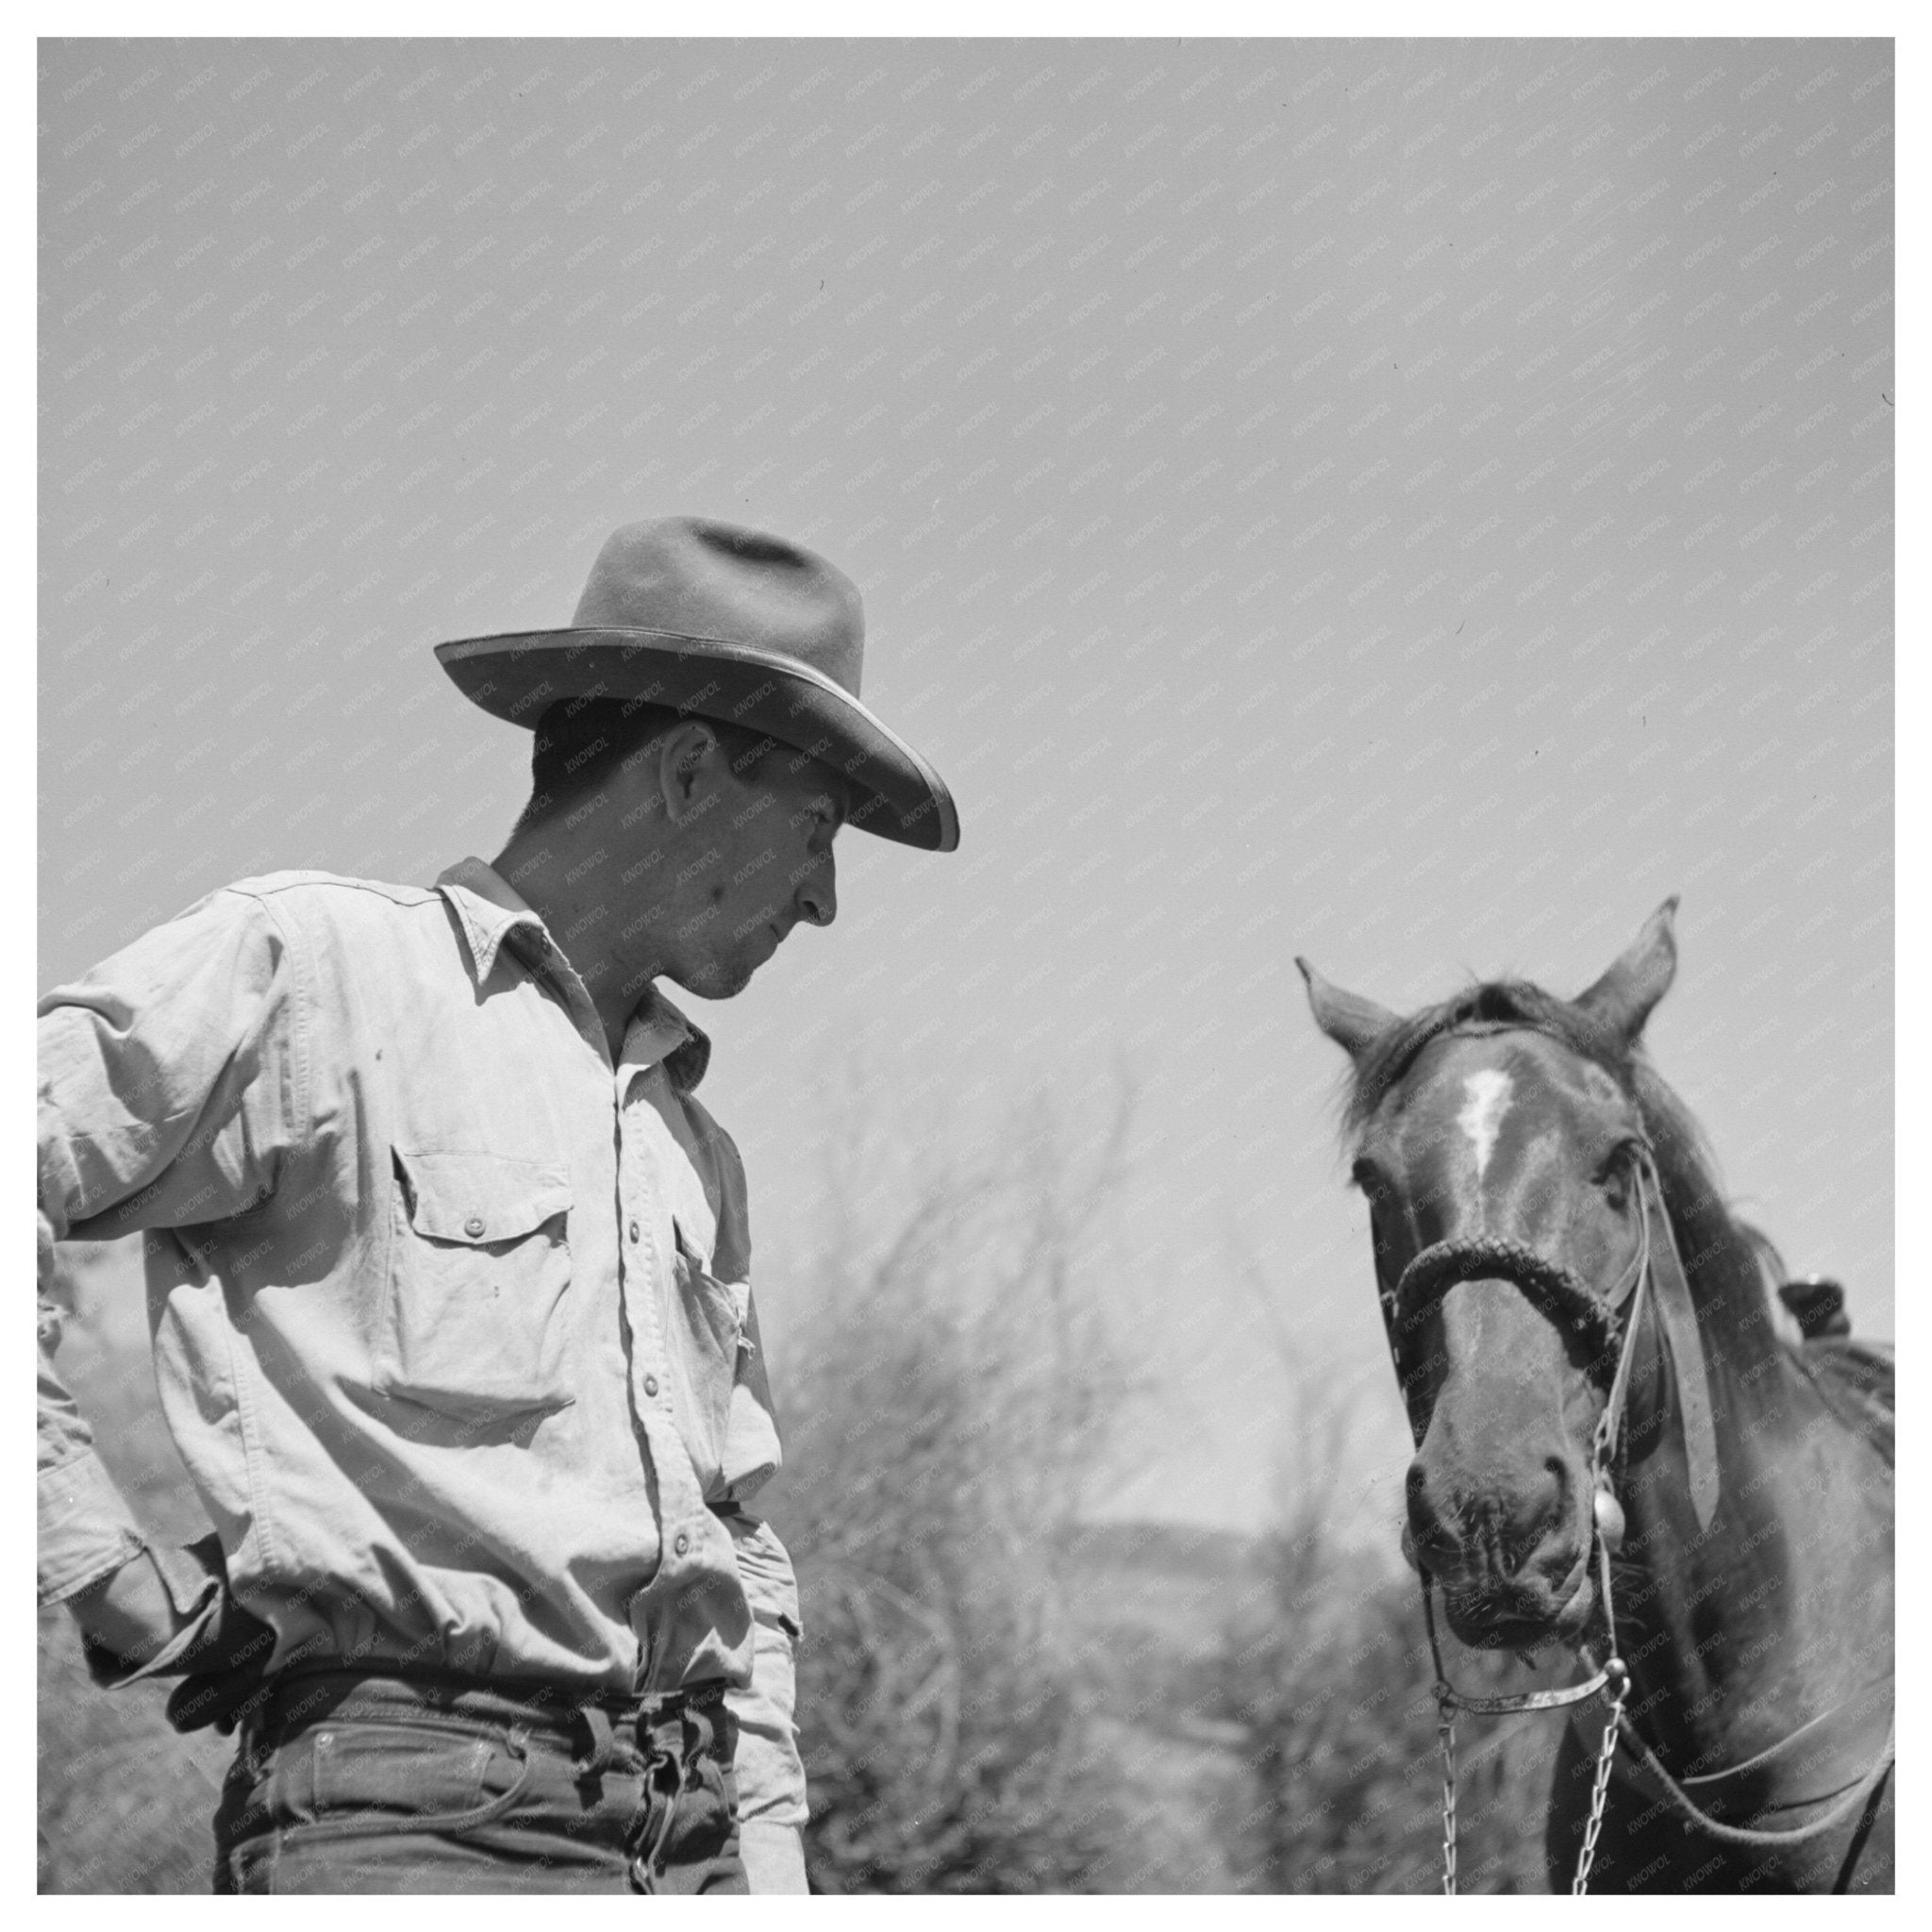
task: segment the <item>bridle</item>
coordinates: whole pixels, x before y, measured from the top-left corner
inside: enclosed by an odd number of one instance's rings
[[[1509,1236],[1481,1235],[1453,1238],[1424,1248],[1408,1261],[1392,1291],[1384,1291],[1384,1308],[1397,1376],[1407,1384],[1403,1344],[1452,1286],[1478,1279],[1502,1278],[1518,1288],[1556,1326],[1583,1341],[1593,1365],[1617,1349],[1618,1358],[1593,1447],[1591,1479],[1602,1477],[1620,1438],[1636,1332],[1648,1296],[1674,1363],[1690,1467],[1690,1491],[1700,1530],[1709,1527],[1720,1480],[1704,1353],[1687,1277],[1675,1246],[1654,1150],[1645,1137],[1632,1133],[1622,1145],[1631,1163],[1638,1208],[1639,1239],[1634,1257],[1607,1294],[1592,1289],[1573,1268]]]
[[[1631,1141],[1639,1212],[1639,1240],[1631,1261],[1608,1294],[1598,1294],[1572,1268],[1510,1237],[1467,1236],[1434,1243],[1412,1257],[1385,1304],[1392,1357],[1407,1391],[1403,1343],[1450,1289],[1463,1281],[1498,1278],[1509,1281],[1562,1330],[1582,1337],[1593,1365],[1616,1349],[1615,1367],[1591,1443],[1592,1538],[1605,1660],[1582,1683],[1565,1687],[1488,1697],[1470,1696],[1450,1683],[1434,1616],[1434,1578],[1418,1561],[1424,1618],[1436,1676],[1440,1746],[1442,1757],[1443,1890],[1452,1897],[1457,1891],[1456,1714],[1503,1715],[1564,1707],[1607,1693],[1611,1708],[1600,1743],[1587,1826],[1571,1891],[1586,1893],[1630,1675],[1616,1648],[1609,1557],[1622,1539],[1622,1512],[1613,1490],[1635,1347],[1645,1296],[1661,1301],[1653,1284],[1651,1218],[1652,1188],[1660,1210],[1662,1194],[1647,1141]],[[1710,1460],[1714,1489],[1714,1436]]]
[[[1631,1677],[1617,1647],[1609,1558],[1624,1540],[1624,1512],[1615,1491],[1623,1470],[1624,1424],[1638,1332],[1647,1305],[1654,1312],[1671,1360],[1686,1450],[1691,1501],[1700,1531],[1710,1527],[1721,1483],[1707,1371],[1688,1281],[1667,1209],[1654,1150],[1644,1137],[1628,1140],[1638,1209],[1639,1239],[1633,1258],[1607,1295],[1592,1289],[1569,1266],[1508,1237],[1476,1235],[1440,1241],[1414,1255],[1383,1302],[1393,1363],[1407,1396],[1404,1343],[1445,1293],[1460,1282],[1497,1278],[1510,1281],[1561,1330],[1582,1339],[1593,1368],[1615,1351],[1614,1368],[1591,1442],[1592,1539],[1601,1634],[1577,1645],[1591,1674],[1571,1686],[1489,1697],[1469,1696],[1450,1684],[1434,1617],[1434,1578],[1418,1560],[1424,1618],[1435,1672],[1442,1778],[1444,1894],[1457,1894],[1456,1714],[1508,1715],[1576,1706],[1603,1694],[1609,1706],[1597,1751],[1590,1807],[1571,1892],[1587,1893],[1619,1738],[1682,1816],[1721,1842],[1755,1849],[1782,1849],[1817,1837],[1864,1805],[1867,1810],[1840,1876],[1844,1890],[1893,1760],[1894,1733],[1865,1775],[1822,1816],[1794,1831],[1768,1832],[1724,1824],[1701,1809],[1664,1767],[1624,1712]]]

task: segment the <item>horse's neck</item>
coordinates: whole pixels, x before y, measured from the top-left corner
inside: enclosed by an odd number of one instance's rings
[[[1619,1648],[1633,1673],[1632,1714],[1668,1761],[1682,1770],[1730,1765],[1755,1755],[1890,1669],[1890,1492],[1877,1496],[1873,1452],[1840,1426],[1764,1318],[1726,1324],[1722,1311],[1700,1306],[1699,1318],[1718,1440],[1721,1494],[1709,1530],[1700,1530],[1692,1508],[1681,1422],[1664,1392],[1662,1347],[1648,1346],[1633,1404],[1652,1419],[1635,1432],[1641,1448],[1621,1484],[1630,1533],[1615,1584]],[[1886,1561],[1875,1566],[1871,1554],[1882,1534]]]

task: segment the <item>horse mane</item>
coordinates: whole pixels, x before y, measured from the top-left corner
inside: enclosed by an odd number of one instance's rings
[[[1519,1026],[1537,1031],[1606,1072],[1634,1102],[1655,1154],[1667,1210],[1694,1298],[1745,1314],[1761,1308],[1785,1272],[1776,1249],[1761,1231],[1731,1214],[1717,1176],[1715,1160],[1698,1123],[1641,1051],[1591,1013],[1525,980],[1479,981],[1389,1027],[1361,1054],[1343,1104],[1343,1133],[1357,1135],[1431,1041],[1460,1028],[1478,1025]]]
[[[1725,1200],[1707,1142],[1693,1116],[1640,1052],[1631,1055],[1632,1091],[1656,1157],[1666,1208],[1693,1296],[1698,1305],[1713,1304],[1742,1313],[1762,1309],[1786,1274],[1781,1256],[1768,1235],[1733,1214]]]

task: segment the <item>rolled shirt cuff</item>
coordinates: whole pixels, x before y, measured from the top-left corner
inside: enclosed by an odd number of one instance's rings
[[[37,1480],[37,1598],[42,1607],[66,1601],[105,1579],[138,1555],[146,1544],[126,1505],[95,1454],[88,1448],[57,1465],[40,1470]]]

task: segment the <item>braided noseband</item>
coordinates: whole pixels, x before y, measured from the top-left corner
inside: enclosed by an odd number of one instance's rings
[[[1491,1235],[1445,1240],[1420,1251],[1406,1267],[1393,1293],[1391,1311],[1404,1332],[1410,1332],[1449,1288],[1462,1282],[1500,1277],[1517,1286],[1554,1324],[1581,1333],[1593,1358],[1607,1352],[1618,1338],[1617,1299],[1602,1299],[1568,1266],[1510,1237]]]

